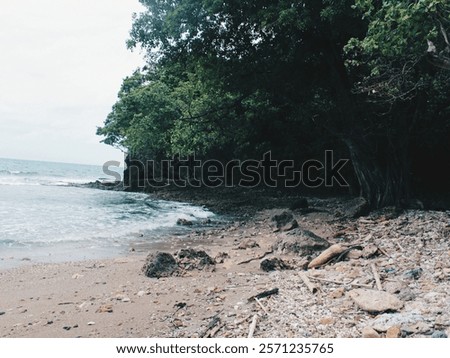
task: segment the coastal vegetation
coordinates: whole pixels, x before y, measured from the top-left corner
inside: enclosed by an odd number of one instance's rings
[[[106,144],[121,148],[134,158],[160,160],[176,156],[227,161],[238,158],[242,160],[257,158],[270,151],[274,159],[302,161],[323,156],[324,151],[332,149],[337,157],[351,159],[350,181],[355,193],[365,198],[373,209],[390,205],[405,206],[416,196],[447,192],[450,139],[450,3],[446,0],[219,0],[140,0],[146,11],[135,15],[128,43],[130,49],[143,49],[147,63],[124,80],[113,108],[98,133]]]

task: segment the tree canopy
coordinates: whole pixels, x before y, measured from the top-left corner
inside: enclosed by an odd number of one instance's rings
[[[360,193],[375,207],[394,204],[399,205],[409,199],[414,179],[415,156],[418,152],[445,158],[444,152],[448,147],[450,97],[448,60],[450,53],[447,31],[450,27],[450,5],[447,0],[243,0],[140,0],[147,10],[135,16],[128,43],[129,48],[141,47],[146,55],[147,65],[124,80],[116,103],[98,134],[105,136],[104,143],[124,148],[129,152],[147,158],[164,158],[177,154],[188,155],[192,154],[223,159],[252,157],[270,150],[279,158],[305,158],[327,148],[339,148],[351,158]]]

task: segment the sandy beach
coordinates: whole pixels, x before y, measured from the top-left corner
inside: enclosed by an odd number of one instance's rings
[[[308,210],[288,208],[298,198],[286,196],[277,200],[266,197],[256,203],[233,197],[233,203],[222,201],[214,209],[231,212],[238,207],[229,221],[220,226],[203,230],[194,230],[184,237],[168,238],[166,244],[151,249],[174,254],[178,249],[187,247],[205,251],[216,263],[202,270],[180,270],[174,277],[147,278],[142,271],[149,251],[138,246],[122,257],[105,260],[32,265],[0,271],[0,337],[7,337],[226,337],[247,337],[253,317],[258,317],[254,337],[444,337],[450,334],[450,275],[449,212],[413,210],[399,213],[387,210],[356,219],[346,216],[352,200],[308,198]],[[308,230],[333,245],[341,244],[346,248],[357,247],[342,260],[304,271],[309,262],[321,252],[305,254],[288,250],[285,240],[303,236],[302,230]],[[365,290],[376,294],[380,290],[396,300],[392,307],[379,312],[371,311],[355,299],[355,290]],[[274,217],[284,213],[291,214],[299,228],[277,227]],[[266,272],[261,269],[261,260],[276,258],[274,271]],[[278,288],[277,293],[258,300],[250,299],[260,293]],[[309,278],[313,291],[302,278],[303,272]],[[197,201],[208,201],[200,196]]]

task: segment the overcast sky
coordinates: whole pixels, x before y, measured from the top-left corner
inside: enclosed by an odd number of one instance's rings
[[[95,135],[96,127],[101,125],[114,104],[122,79],[143,63],[141,54],[127,50],[125,45],[131,25],[133,12],[139,12],[142,8],[137,0],[30,0],[12,1],[0,0],[0,157],[22,159],[56,161],[74,163],[100,164],[109,160],[123,160],[123,153],[99,142],[101,138]]]

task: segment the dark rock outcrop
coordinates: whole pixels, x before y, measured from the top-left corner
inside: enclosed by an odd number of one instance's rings
[[[260,267],[264,272],[277,271],[288,270],[293,269],[281,259],[277,258],[272,258],[270,259],[265,259],[260,263]]]
[[[282,254],[293,253],[303,256],[310,255],[317,252],[321,252],[330,247],[330,243],[324,239],[307,230],[298,229],[294,229],[286,234],[273,245],[273,250]]]
[[[180,249],[175,255],[178,259],[178,264],[181,269],[188,271],[197,269],[198,270],[202,270],[215,267],[215,262],[206,252],[201,250],[187,249]]]
[[[178,269],[177,263],[175,259],[171,254],[162,252],[158,252],[154,253],[150,253],[147,258],[143,270],[144,273],[147,277],[154,278],[168,277],[173,275]]]

